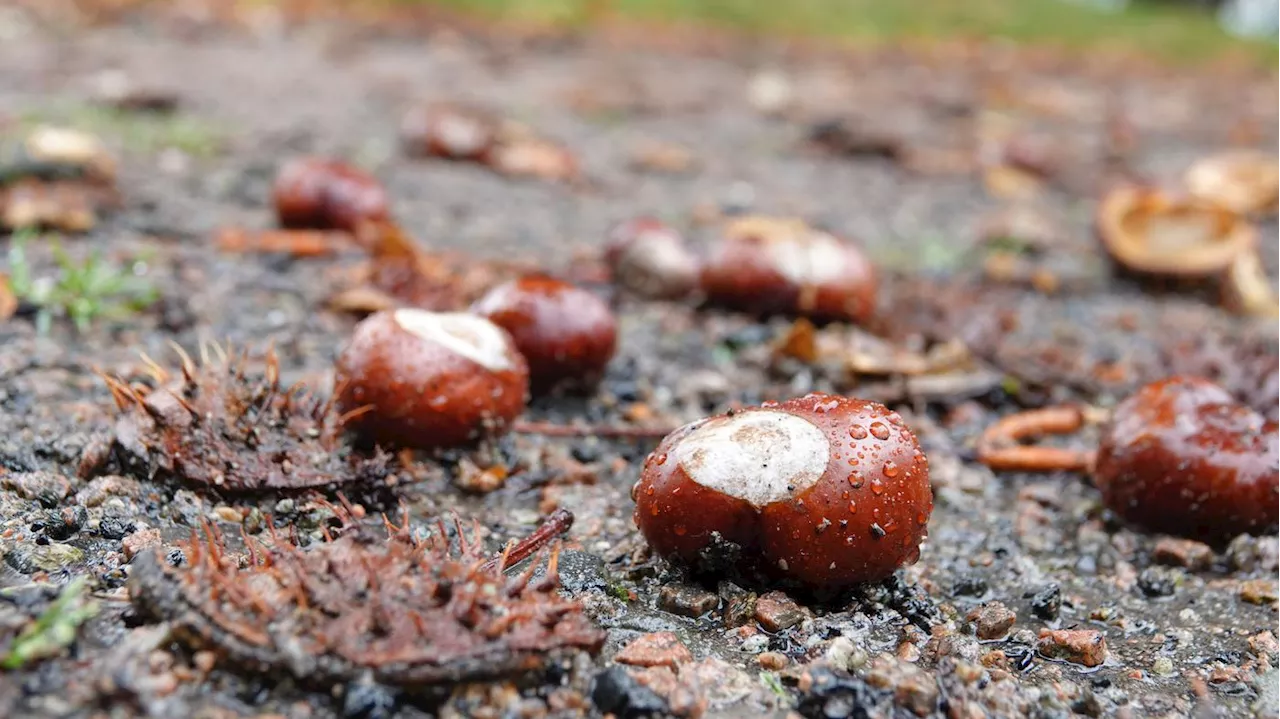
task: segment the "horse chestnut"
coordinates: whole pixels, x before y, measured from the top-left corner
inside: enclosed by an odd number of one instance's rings
[[[1206,379],[1179,375],[1148,385],[1118,405],[1103,432],[1096,461],[1095,478],[1107,507],[1132,523],[1157,531],[1196,539],[1227,540],[1241,533],[1275,533],[1280,502],[1277,422],[1267,422],[1260,414],[1238,403],[1229,393]]]
[[[401,122],[401,142],[411,156],[426,156],[457,160],[480,161],[495,144],[500,123],[496,118],[483,111],[465,106],[443,103],[438,103],[412,109],[406,113]]]
[[[730,223],[704,263],[701,275],[702,288],[709,301],[740,310],[759,313],[793,313],[820,319],[848,320],[858,322],[868,320],[875,310],[877,281],[874,266],[858,248],[802,221],[767,217],[745,217]]]
[[[527,362],[534,390],[543,391],[571,379],[589,386],[601,377],[616,348],[616,322],[612,312],[604,302],[590,292],[550,277],[534,275],[508,282],[493,289],[473,304],[472,311],[506,330]]]
[[[642,217],[622,222],[610,230],[604,256],[616,283],[642,297],[657,299],[678,299],[689,295],[697,285],[699,269],[698,260],[686,246],[679,233],[655,218]]]
[[[916,561],[933,505],[927,461],[913,434],[895,411],[869,401],[815,393],[799,398],[697,421],[675,431],[648,457],[634,490],[636,523],[654,550],[700,569],[712,569],[726,560],[743,569],[754,568],[814,589],[835,590],[885,577],[904,564]]]
[[[346,424],[366,441],[374,444],[426,449],[458,445],[504,429],[524,408],[528,390],[528,368],[505,331],[483,317],[462,313],[436,313],[414,309],[377,312],[358,324],[336,363],[337,406],[352,416]]]
[[[280,224],[286,228],[309,229],[336,229],[355,233],[362,223],[386,221],[390,217],[389,201],[386,193],[376,179],[363,171],[341,162],[315,158],[299,158],[286,163],[277,175],[273,188],[273,199]]]

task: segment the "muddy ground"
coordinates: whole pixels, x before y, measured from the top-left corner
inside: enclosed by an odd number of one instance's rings
[[[614,683],[620,716],[704,711],[706,716],[897,716],[1275,716],[1276,537],[1243,537],[1204,556],[1122,525],[1105,511],[1087,477],[996,474],[973,461],[973,440],[1000,414],[1068,399],[1106,407],[1140,384],[1179,370],[1209,375],[1271,417],[1276,414],[1276,325],[1227,314],[1212,290],[1155,288],[1115,274],[1099,251],[1091,229],[1096,196],[1121,176],[1173,183],[1196,156],[1235,144],[1276,151],[1275,77],[1238,70],[1164,69],[1085,58],[1037,59],[1010,49],[811,54],[760,43],[671,46],[607,37],[509,37],[426,26],[367,29],[328,20],[294,27],[260,20],[247,29],[157,16],[97,27],[9,8],[0,18],[0,123],[14,136],[39,119],[85,123],[104,69],[176,95],[184,127],[118,118],[92,127],[120,155],[123,207],[86,234],[61,240],[72,257],[100,251],[153,280],[162,298],[152,309],[79,332],[63,321],[42,337],[24,312],[0,327],[0,636],[11,638],[52,603],[56,586],[85,575],[98,610],[62,654],[0,674],[0,714],[7,716],[592,716],[591,681]],[[224,496],[207,488],[123,476],[77,477],[82,450],[109,431],[118,411],[96,369],[131,379],[145,378],[139,352],[176,367],[172,341],[190,350],[218,341],[261,355],[273,343],[286,381],[305,380],[325,392],[334,356],[356,318],[327,310],[324,302],[361,253],[316,259],[220,253],[210,238],[222,226],[270,227],[269,184],[279,162],[302,152],[346,157],[371,169],[387,186],[402,224],[429,247],[566,268],[576,252],[601,245],[610,223],[644,213],[661,216],[703,242],[720,214],[747,211],[803,216],[861,241],[887,274],[878,331],[899,341],[962,339],[977,360],[967,380],[909,394],[892,377],[853,382],[836,371],[773,358],[769,345],[788,325],[680,303],[644,303],[592,284],[617,304],[621,350],[595,396],[536,400],[530,418],[670,426],[736,406],[823,389],[889,400],[918,431],[931,463],[936,505],[921,560],[889,581],[825,603],[799,597],[799,621],[773,632],[725,611],[766,590],[696,581],[646,554],[627,496],[652,441],[510,436],[467,460],[515,469],[503,488],[485,495],[463,491],[461,454],[416,459],[385,486],[343,488],[370,516],[405,503],[416,526],[451,512],[479,520],[489,549],[528,532],[556,506],[577,515],[561,565],[564,587],[609,634],[604,650],[513,681],[411,694],[359,682],[309,688],[198,650],[131,608],[124,590],[132,558],[155,529],[164,547],[209,520],[230,536],[263,534],[265,518],[315,537],[332,513],[311,493]],[[506,178],[477,166],[407,159],[397,150],[397,121],[405,109],[427,100],[466,100],[490,106],[573,148],[589,180],[578,185]],[[1053,226],[1036,259],[1062,280],[1057,293],[982,278],[982,225],[1013,205],[1035,207]],[[973,138],[1012,124],[1031,135],[1047,155],[1043,182],[993,189],[972,168],[946,169],[940,159],[971,155]],[[840,155],[803,142],[812,122],[851,115],[882,124],[930,162]],[[600,679],[615,653],[638,635],[671,630],[693,654],[676,673],[646,669],[647,690],[615,671]],[[1107,662],[1091,669],[1035,651],[1040,629],[1081,628],[1105,634]],[[759,68],[780,69],[789,80],[793,101],[779,117],[752,106],[747,87]],[[975,606],[999,601],[1017,614],[1006,637],[979,641],[965,617]],[[653,141],[682,146],[693,162],[676,174],[638,167],[633,158]],[[1265,265],[1275,280],[1276,222],[1260,220]],[[37,274],[53,272],[52,254],[38,241],[27,248]]]

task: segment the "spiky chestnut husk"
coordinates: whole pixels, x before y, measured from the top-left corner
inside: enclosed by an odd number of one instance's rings
[[[89,446],[81,460],[80,475],[85,478],[113,470],[144,479],[159,478],[235,492],[298,489],[382,481],[389,475],[390,456],[381,452],[360,454],[343,442],[344,426],[354,413],[339,414],[330,400],[316,397],[300,384],[285,388],[280,385],[278,361],[273,351],[267,353],[263,375],[250,375],[246,355],[234,356],[217,347],[211,352],[204,349],[199,365],[183,352],[180,372],[174,374],[146,358],[157,387],[148,391],[115,378],[103,375],[123,415],[117,420],[111,439]]]
[[[557,594],[557,551],[552,552],[543,581],[531,582],[537,561],[519,576],[507,577],[501,569],[514,562],[512,550],[487,562],[476,541],[469,542],[459,526],[457,551],[451,551],[443,523],[428,540],[415,539],[404,521],[399,528],[388,523],[389,537],[383,540],[358,531],[303,549],[274,535],[269,546],[246,537],[247,561],[229,554],[217,533],[206,527],[206,537],[178,544],[187,561],[176,568],[166,561],[163,550],[140,555],[131,574],[130,598],[143,614],[173,622],[177,636],[191,646],[217,648],[239,669],[288,676],[318,687],[368,677],[382,684],[416,690],[451,683],[487,680],[535,672],[578,651],[599,652],[606,635],[584,615],[581,605]]]

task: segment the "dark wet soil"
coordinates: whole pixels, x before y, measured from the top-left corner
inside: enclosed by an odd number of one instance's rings
[[[1247,716],[1276,714],[1276,537],[1242,537],[1221,548],[1177,545],[1118,523],[1084,476],[995,474],[973,461],[973,441],[999,414],[1072,399],[1106,408],[1137,386],[1176,371],[1207,375],[1273,418],[1276,410],[1276,324],[1226,314],[1210,289],[1153,287],[1113,273],[1092,236],[1092,210],[1101,191],[1124,175],[1174,184],[1195,157],[1235,144],[1275,151],[1275,78],[1231,70],[1165,70],[1081,60],[1025,63],[1011,50],[801,55],[770,46],[660,48],[605,38],[487,36],[439,28],[360,30],[336,20],[287,27],[260,16],[246,30],[161,16],[99,27],[9,8],[0,17],[0,123],[15,137],[35,118],[83,120],[102,71],[121,71],[140,86],[176,93],[180,116],[200,129],[138,140],[127,119],[93,129],[120,154],[123,209],[61,245],[75,258],[98,251],[155,281],[162,298],[153,309],[80,332],[60,322],[44,337],[23,314],[0,326],[0,633],[8,638],[52,603],[54,586],[86,575],[99,609],[63,655],[0,674],[0,714],[7,716],[515,716],[641,715],[774,716]],[[414,696],[351,675],[328,691],[238,665],[235,653],[210,652],[131,608],[124,588],[135,556],[157,540],[162,552],[209,522],[230,538],[264,535],[267,522],[317,541],[331,522],[333,491],[237,495],[161,477],[78,476],[83,450],[112,430],[118,410],[97,371],[143,380],[140,352],[177,368],[173,341],[195,354],[217,341],[261,358],[274,345],[285,384],[303,380],[326,392],[334,356],[355,320],[324,304],[361,253],[318,259],[220,253],[211,239],[219,227],[270,228],[269,183],[280,161],[301,153],[341,156],[369,168],[387,187],[402,225],[428,247],[565,268],[577,252],[601,246],[612,222],[654,213],[703,242],[725,212],[798,215],[860,240],[888,275],[876,332],[900,342],[962,340],[974,358],[973,377],[924,392],[905,392],[893,378],[861,378],[772,356],[771,344],[789,322],[612,295],[621,325],[620,350],[596,395],[535,400],[531,419],[672,426],[729,408],[826,389],[890,401],[917,431],[930,459],[936,505],[921,560],[892,579],[832,601],[762,599],[755,607],[765,624],[791,611],[785,628],[761,629],[748,607],[766,590],[691,579],[647,554],[627,497],[651,441],[511,435],[484,449],[415,459],[379,485],[343,488],[373,526],[402,503],[423,529],[450,511],[477,520],[492,552],[560,506],[577,515],[560,566],[563,587],[609,635],[600,656],[563,659],[531,676]],[[408,107],[434,99],[485,104],[573,148],[589,181],[576,185],[504,178],[479,166],[408,159],[397,151],[397,120]],[[999,135],[1006,126],[1044,140],[1048,179],[1011,199],[970,168],[944,172],[879,156],[838,156],[803,142],[812,122],[849,117],[876,120],[922,157],[971,157],[977,137]],[[1035,258],[1063,280],[1057,293],[983,279],[982,223],[1015,204],[1045,214],[1057,231]],[[634,676],[610,668],[612,655],[641,634],[673,631],[692,654],[676,675],[657,667]],[[1088,629],[1106,636],[1106,662],[1088,669],[1036,644],[1041,629]],[[780,116],[752,107],[747,87],[760,68],[787,76],[793,100]],[[683,146],[696,162],[678,175],[636,169],[634,155],[653,141]],[[996,601],[1017,614],[1007,634],[979,640],[967,614]],[[510,470],[505,485],[486,495],[466,491],[472,473],[496,465]],[[1275,280],[1276,220],[1260,220],[1264,263]],[[53,271],[53,254],[38,241],[27,249],[37,273]]]

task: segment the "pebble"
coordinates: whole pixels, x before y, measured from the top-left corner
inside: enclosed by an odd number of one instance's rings
[[[660,589],[658,597],[658,607],[665,611],[682,616],[697,618],[712,611],[718,607],[720,602],[719,597],[714,593],[695,587],[678,584],[668,584]]]
[[[1016,613],[999,601],[992,601],[974,608],[966,616],[967,621],[973,624],[978,638],[984,640],[992,640],[1004,637],[1016,622]]]
[[[1247,603],[1260,605],[1274,603],[1280,596],[1277,590],[1277,584],[1274,580],[1266,579],[1253,579],[1241,582],[1239,593],[1240,598]]]
[[[1152,558],[1155,562],[1166,565],[1183,567],[1193,571],[1200,571],[1208,568],[1212,565],[1214,557],[1213,550],[1206,544],[1192,540],[1170,537],[1162,537],[1155,544],[1152,551]]]
[[[1049,620],[1056,619],[1060,613],[1061,603],[1061,592],[1058,584],[1051,584],[1033,594],[1031,601],[1031,609],[1033,614],[1040,619]]]
[[[1059,659],[1089,667],[1099,666],[1105,661],[1107,650],[1105,637],[1102,632],[1093,630],[1054,630],[1042,629],[1038,635],[1037,650],[1046,657]]]
[[[771,632],[778,632],[797,625],[806,618],[805,611],[783,592],[773,591],[759,597],[756,602],[755,617],[762,627]]]
[[[779,670],[784,668],[788,665],[789,661],[788,657],[780,652],[774,652],[763,652],[756,657],[757,664],[763,669],[770,670]]]
[[[159,545],[161,538],[161,532],[156,529],[143,529],[126,536],[122,541],[122,550],[127,560],[131,561],[136,555],[149,548]]]
[[[673,632],[657,632],[643,635],[632,641],[613,658],[616,663],[645,667],[662,666],[674,667],[693,660],[692,653]]]
[[[632,677],[624,667],[612,666],[597,674],[592,680],[590,690],[590,697],[596,708],[603,714],[610,714],[620,717],[634,717],[663,716],[668,710],[667,702],[655,692]]]

